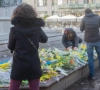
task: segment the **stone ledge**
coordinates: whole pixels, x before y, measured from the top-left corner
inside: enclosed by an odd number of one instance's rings
[[[0,45],[3,45],[8,43],[8,40],[0,40]]]
[[[44,84],[45,85],[40,84],[40,90],[64,90],[71,85],[77,81],[81,79],[87,75],[89,71],[88,67],[88,63],[87,65],[80,67],[79,69],[72,72],[67,76],[62,75],[60,76],[59,77],[59,78],[61,80],[57,81],[54,79],[52,80],[51,78],[51,81]],[[22,86],[21,85],[20,90],[29,90],[29,87],[27,86]],[[98,68],[99,64],[98,66],[98,60],[96,60],[94,61],[95,67],[95,69]],[[7,90],[8,89],[8,85],[4,87],[1,87],[0,90]]]
[[[0,20],[6,21],[10,21],[10,17],[0,17]]]

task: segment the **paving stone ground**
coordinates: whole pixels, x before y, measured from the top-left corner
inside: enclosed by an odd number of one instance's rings
[[[70,86],[66,89],[64,90],[100,90],[100,69],[98,69],[100,68],[96,69],[95,80],[89,80],[88,81],[87,76],[83,78],[77,82]]]

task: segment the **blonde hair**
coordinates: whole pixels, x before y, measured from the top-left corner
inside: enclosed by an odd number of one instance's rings
[[[13,12],[11,19],[11,20],[16,17],[27,18],[37,18],[37,14],[34,8],[30,5],[26,3],[23,3],[16,8],[15,9]]]

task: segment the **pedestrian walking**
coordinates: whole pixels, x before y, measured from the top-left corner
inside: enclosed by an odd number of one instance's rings
[[[11,28],[9,36],[8,48],[12,51],[10,52],[14,52],[13,55],[13,61],[12,66],[10,80],[11,78],[10,83],[9,90],[19,90],[19,88],[21,84],[22,80],[28,80],[29,82],[29,84],[30,90],[39,90],[39,81],[42,74],[41,69],[40,61],[38,53],[39,43],[39,42],[46,43],[48,39],[47,36],[41,28],[41,27],[45,25],[45,23],[40,17],[39,19],[36,12],[33,8],[33,7],[25,3],[24,3],[15,8],[15,10],[13,12],[11,20],[12,25],[15,25],[12,27]]]
[[[89,71],[90,69],[88,79],[95,79],[93,78],[95,73],[94,66],[94,57],[93,50],[95,49],[97,53],[99,61],[99,67],[100,65],[100,37],[99,33],[100,21],[100,17],[98,15],[94,14],[90,8],[87,8],[85,11],[85,15],[82,20],[80,26],[80,31],[84,32],[82,31],[84,31],[85,35],[84,33],[84,41],[86,42],[87,48],[88,59]]]
[[[62,38],[62,43],[64,46],[66,50],[70,50],[69,49],[71,46],[73,50],[76,50],[78,48],[78,44],[82,42],[82,39],[79,37],[78,37],[76,33],[73,29],[74,28],[65,28],[64,34]]]

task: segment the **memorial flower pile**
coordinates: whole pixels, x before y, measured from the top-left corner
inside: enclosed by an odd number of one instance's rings
[[[44,48],[40,50],[39,49],[39,54],[41,65],[42,70],[43,74],[41,78],[40,77],[41,82],[49,81],[52,78],[54,78],[60,75],[62,75],[69,76],[67,75],[71,72],[70,71],[74,70],[78,70],[79,68],[88,64],[87,59],[88,61],[88,59],[86,51],[86,46],[87,45],[81,44],[77,50],[75,50],[69,49],[68,51],[64,50],[60,50],[57,48],[52,48],[54,49],[48,48],[50,49],[44,49]],[[7,62],[2,64],[0,64],[0,84],[2,87],[2,84],[9,84],[10,78],[10,73],[11,69],[12,59]],[[25,85],[29,83],[26,80],[22,82],[22,85]],[[95,60],[97,56],[95,53]]]

